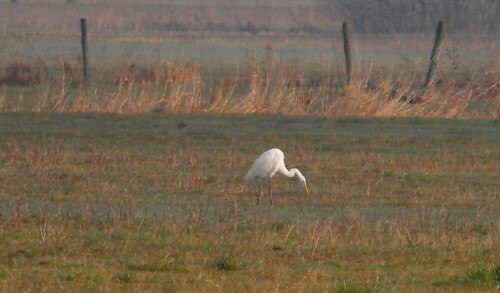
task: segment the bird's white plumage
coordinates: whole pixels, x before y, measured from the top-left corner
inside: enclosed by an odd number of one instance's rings
[[[273,177],[280,168],[286,168],[284,164],[284,153],[280,149],[274,148],[261,154],[255,161],[251,169],[247,173],[244,180],[250,180],[256,178],[269,178]]]
[[[299,180],[304,186],[307,194],[309,194],[306,183],[306,179],[299,170],[295,168],[290,170],[287,169],[284,162],[284,152],[277,148],[273,148],[261,154],[255,161],[252,167],[245,176],[245,180],[250,180],[256,178],[270,179],[277,173],[283,174],[288,177],[293,177],[297,176]],[[271,188],[269,186],[269,192],[271,192]]]

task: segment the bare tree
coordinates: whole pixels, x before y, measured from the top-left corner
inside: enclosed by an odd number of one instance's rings
[[[432,31],[439,20],[443,20],[449,24],[449,29],[457,31],[496,32],[500,31],[500,1],[496,0],[415,0],[411,1],[405,0],[352,0],[348,1],[336,0],[321,0],[329,16],[337,21],[348,21],[352,23],[354,30],[361,32],[388,33],[406,33]]]

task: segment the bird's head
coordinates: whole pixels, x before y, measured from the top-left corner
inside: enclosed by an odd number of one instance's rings
[[[310,195],[307,187],[307,183],[306,179],[303,175],[298,169],[295,168],[290,170],[291,172],[295,173],[295,174],[299,180],[303,185],[308,196]]]

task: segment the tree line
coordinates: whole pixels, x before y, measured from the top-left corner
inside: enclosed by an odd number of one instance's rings
[[[496,0],[352,0],[348,1],[336,0],[322,0],[325,9],[332,19],[340,18],[350,22],[355,31],[367,33],[414,33],[430,31],[434,30],[437,23],[441,20],[447,23],[449,30],[457,32],[467,31],[472,32],[500,32],[500,1]]]
[[[354,32],[367,33],[417,33],[434,31],[437,23],[441,21],[447,22],[447,32],[500,33],[500,0],[325,0],[305,0],[270,2],[243,0],[215,0],[211,2],[191,0],[189,5],[180,5],[175,1],[166,1],[152,5],[136,0],[124,0],[120,6],[121,16],[116,13],[116,5],[106,1],[58,0],[50,3],[75,4],[79,5],[69,5],[51,6],[47,8],[55,15],[64,16],[59,20],[44,23],[43,20],[33,19],[32,10],[41,9],[44,2],[37,2],[35,6],[26,5],[15,11],[0,13],[4,26],[37,27],[58,25],[63,28],[68,26],[63,19],[79,18],[84,14],[95,19],[99,18],[98,23],[108,29],[162,30],[175,31],[197,30],[214,31],[244,31],[256,33],[262,31],[321,32],[339,31],[342,22],[350,23]],[[27,0],[10,0],[12,7],[20,7],[18,3],[35,3]],[[51,12],[44,11],[48,16]]]

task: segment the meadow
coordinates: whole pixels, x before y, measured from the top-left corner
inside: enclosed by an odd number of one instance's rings
[[[271,292],[497,292],[500,286],[500,208],[499,201],[500,125],[498,119],[357,118],[273,115],[155,114],[128,115],[89,113],[74,114],[26,113],[1,113],[0,122],[0,290],[5,292],[32,291],[40,292],[81,291]],[[274,185],[274,204],[254,205],[260,183],[244,183],[243,176],[259,153],[276,145],[285,151],[287,166],[300,168],[307,178],[311,196],[307,197],[297,181],[277,176]]]
[[[426,92],[422,88],[434,36],[428,29],[416,34],[353,34],[354,82],[346,86],[341,35],[311,9],[305,22],[288,17],[305,10],[304,1],[261,3],[252,10],[239,9],[246,1],[235,2],[233,12],[248,19],[257,14],[255,26],[224,13],[224,23],[210,22],[220,1],[197,16],[199,1],[172,1],[175,6],[161,6],[157,0],[131,1],[116,15],[116,5],[92,0],[65,5],[57,1],[39,2],[0,3],[0,124],[0,292],[70,292],[158,292],[497,292],[500,288],[500,122],[500,66],[498,59],[500,40],[497,33],[446,32],[435,82]],[[298,181],[277,176],[274,185],[274,205],[255,204],[260,182],[244,183],[243,176],[260,153],[274,146],[284,150],[288,167],[298,167],[307,178],[311,197],[307,197]],[[83,83],[78,18],[88,12],[90,81]],[[168,23],[174,14],[190,24]],[[309,20],[328,29],[310,26]]]

